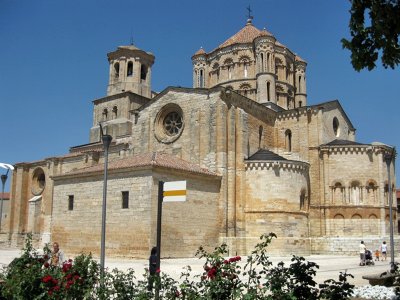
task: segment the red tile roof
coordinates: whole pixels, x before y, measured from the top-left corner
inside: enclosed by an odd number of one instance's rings
[[[208,175],[214,176],[218,176],[218,174],[191,162],[188,162],[172,155],[166,153],[158,152],[151,153],[147,153],[134,156],[129,158],[112,161],[109,162],[108,167],[109,171],[115,170],[136,168],[147,167],[159,167],[177,170],[188,171],[186,172]],[[61,177],[65,175],[72,175],[92,173],[102,172],[104,168],[104,164],[97,164],[97,165],[72,171],[63,175],[55,176],[53,177]]]
[[[301,56],[296,55],[295,58],[296,61],[305,62],[307,62],[305,60],[300,57]]]
[[[248,20],[246,26],[241,29],[241,30],[224,42],[224,43],[220,44],[218,48],[221,48],[233,45],[233,44],[246,43],[251,43],[253,42],[255,38],[262,36],[271,36],[273,35],[264,29],[262,30],[257,29],[256,27],[252,25],[251,20]]]
[[[206,53],[202,47],[192,56],[194,56],[201,55],[206,54]]]

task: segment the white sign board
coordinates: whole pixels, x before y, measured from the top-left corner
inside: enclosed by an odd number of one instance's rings
[[[186,201],[186,181],[175,181],[171,182],[166,182],[164,183],[163,194],[163,202],[179,202]]]

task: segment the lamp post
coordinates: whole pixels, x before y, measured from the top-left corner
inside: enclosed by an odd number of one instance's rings
[[[103,143],[104,153],[104,170],[103,191],[102,214],[101,240],[100,266],[101,268],[101,283],[104,284],[104,275],[105,255],[105,245],[106,223],[106,208],[107,188],[108,166],[108,153],[110,144],[112,140],[112,136],[107,134],[103,134],[103,127],[99,123],[100,129],[101,139]]]
[[[391,177],[391,173],[390,166],[395,157],[395,148],[393,148],[391,153],[386,153],[384,156],[385,161],[387,166],[388,178],[388,195],[389,211],[390,233],[390,239],[391,259],[390,263],[391,267],[391,270],[392,274],[395,270],[394,255],[394,238],[393,217],[393,209],[392,207],[393,201]]]
[[[14,168],[11,164],[1,163],[0,162],[0,167],[1,167],[8,170],[7,171],[6,174],[1,175],[2,189],[1,199],[0,210],[0,231],[1,233],[2,221],[3,207],[3,203],[5,184],[6,183],[8,176],[8,174],[10,170],[14,170]]]

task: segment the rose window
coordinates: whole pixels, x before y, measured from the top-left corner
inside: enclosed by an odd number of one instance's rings
[[[167,105],[163,106],[157,114],[154,121],[154,133],[157,140],[162,143],[168,144],[172,143],[178,139],[184,130],[185,125],[184,118],[184,114],[182,109],[179,105],[172,103],[168,103]]]
[[[164,128],[167,134],[171,136],[173,135],[177,135],[180,131],[181,130],[183,125],[182,118],[180,114],[176,112],[171,112],[167,114],[163,122]]]

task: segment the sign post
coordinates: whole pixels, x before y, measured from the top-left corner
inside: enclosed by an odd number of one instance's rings
[[[157,266],[157,270],[160,270],[161,245],[161,234],[162,212],[162,202],[181,202],[186,201],[186,181],[181,181],[167,182],[159,181],[158,190],[158,200],[157,223]],[[155,287],[155,299],[158,300],[159,298],[159,292],[160,286],[158,280]]]
[[[157,239],[156,243],[157,251],[156,270],[160,270],[160,266],[161,246],[161,232],[162,212],[162,208],[164,181],[159,181],[158,190],[158,202],[157,223]],[[155,289],[155,299],[158,300],[159,298],[159,291],[160,287],[158,279],[156,282]],[[156,275],[159,276],[159,274]]]

